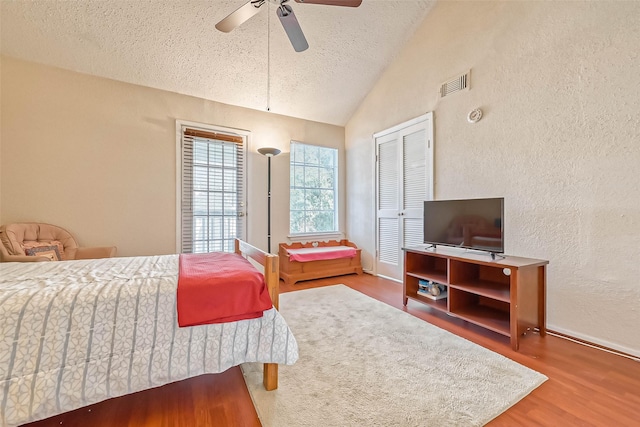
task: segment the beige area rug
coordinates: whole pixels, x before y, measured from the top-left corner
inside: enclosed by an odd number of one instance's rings
[[[279,367],[279,388],[272,392],[265,391],[262,384],[262,364],[243,364],[245,379],[264,427],[333,426],[421,426],[482,426],[513,405],[545,381],[545,376],[500,355],[342,285],[283,293],[280,300],[281,312],[289,324],[299,344],[300,357],[296,365]]]

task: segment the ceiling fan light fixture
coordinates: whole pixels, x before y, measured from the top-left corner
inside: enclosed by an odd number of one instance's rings
[[[296,52],[301,52],[309,48],[309,46],[295,15],[292,8],[283,2],[278,8],[276,12],[290,41]]]
[[[278,8],[279,14],[278,12],[278,16],[282,16],[286,17],[287,16],[291,13],[293,13],[293,11],[291,7],[287,5],[282,2]]]
[[[219,22],[214,26],[219,30],[225,32],[229,32],[249,19],[259,12],[260,7],[268,1],[279,5],[276,12],[296,52],[301,52],[309,48],[309,46],[299,24],[291,6],[285,4],[290,0],[249,0],[249,1]],[[298,3],[302,3],[335,6],[352,7],[357,7],[361,5],[362,0],[294,0]]]

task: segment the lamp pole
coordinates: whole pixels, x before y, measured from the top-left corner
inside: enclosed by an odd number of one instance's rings
[[[259,153],[267,157],[268,161],[268,169],[267,208],[267,235],[268,253],[271,253],[271,158],[281,153],[281,151],[276,148],[264,147],[257,149]]]

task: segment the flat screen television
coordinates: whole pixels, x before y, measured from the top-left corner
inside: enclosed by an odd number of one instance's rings
[[[444,245],[486,251],[493,253],[504,253],[504,234],[503,230],[504,218],[504,198],[483,198],[481,199],[442,200],[424,201],[424,226],[424,243],[432,245]]]

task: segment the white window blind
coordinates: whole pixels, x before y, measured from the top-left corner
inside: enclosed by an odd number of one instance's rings
[[[242,136],[182,126],[182,152],[181,233],[181,249],[183,253],[202,253],[215,251],[234,252],[234,238],[244,238],[244,140]]]

